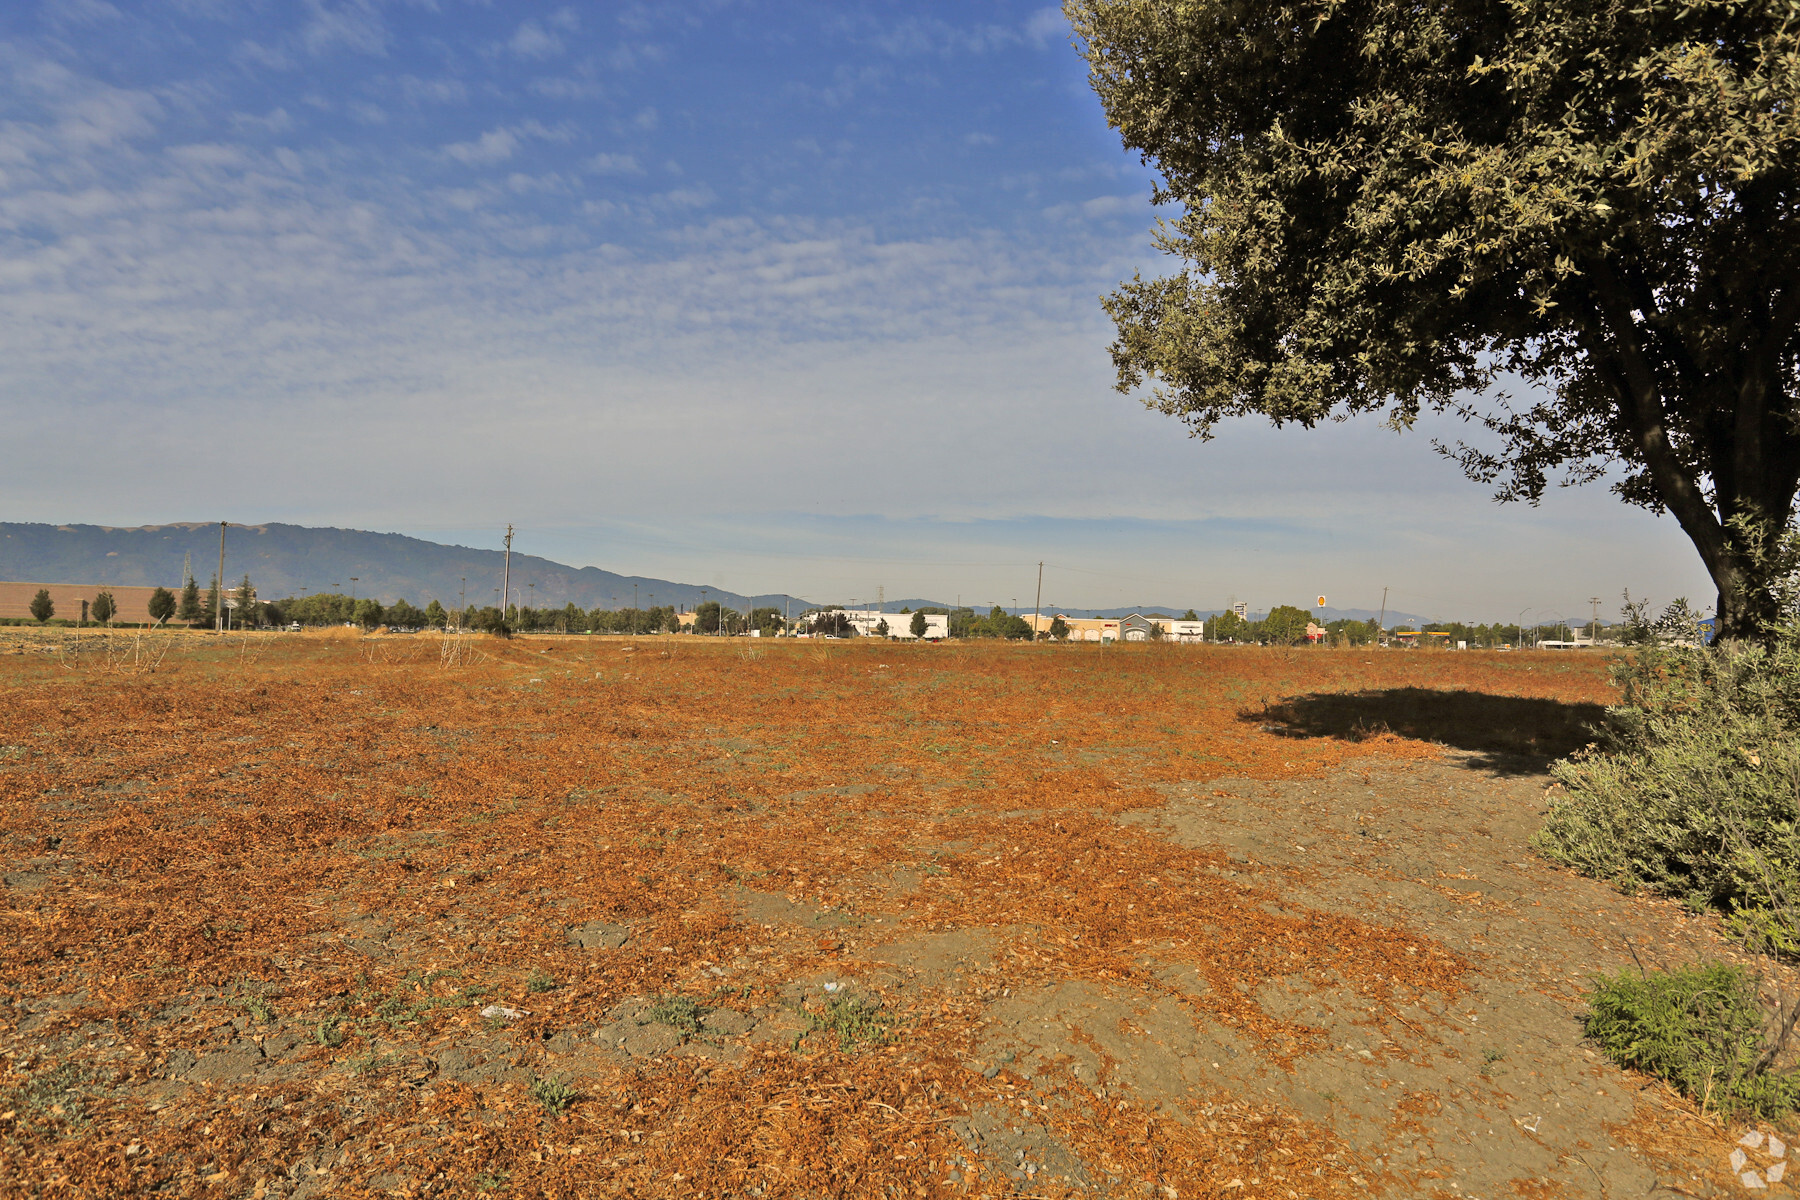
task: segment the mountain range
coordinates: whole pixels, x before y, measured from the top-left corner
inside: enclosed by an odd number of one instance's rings
[[[499,551],[441,544],[399,534],[272,523],[226,529],[224,577],[229,587],[248,574],[261,597],[270,599],[328,592],[373,596],[385,604],[403,598],[421,607],[434,598],[451,608],[462,600],[475,605],[497,604],[506,557]],[[185,561],[204,588],[218,571],[220,525],[195,522],[134,527],[0,523],[0,579],[36,582],[180,587]],[[707,598],[740,610],[767,605],[799,612],[813,605],[785,594],[752,596],[649,577],[623,575],[595,567],[573,567],[516,551],[511,557],[510,602],[541,607],[615,608],[660,605],[690,609]]]
[[[248,574],[262,597],[270,599],[327,592],[373,596],[386,604],[402,598],[421,606],[435,598],[450,608],[461,601],[478,605],[497,603],[505,560],[501,551],[440,544],[400,534],[272,523],[226,529],[224,578],[229,586]],[[203,587],[218,572],[219,524],[191,522],[129,527],[0,522],[0,580],[52,584],[180,587],[185,563]],[[623,575],[597,567],[576,567],[516,552],[511,559],[511,602],[558,608],[571,602],[584,609],[658,605],[690,609],[707,598],[741,611],[766,605],[798,614],[819,604],[787,594],[747,595],[665,579]],[[1181,615],[1190,605],[1146,604],[1125,607],[1064,609],[1071,616],[1118,618],[1136,612]],[[912,597],[887,602],[888,611],[947,606],[944,602]],[[1366,620],[1378,615],[1373,610],[1325,608],[1324,618]],[[1388,624],[1421,622],[1416,614],[1388,611]],[[1205,609],[1198,614],[1208,618],[1220,610]]]

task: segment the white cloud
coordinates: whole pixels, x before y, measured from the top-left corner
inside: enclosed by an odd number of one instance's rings
[[[1027,21],[1025,27],[1025,38],[1033,45],[1043,47],[1056,44],[1067,45],[1071,32],[1067,18],[1059,8],[1049,7],[1034,12]]]
[[[237,43],[231,54],[232,61],[240,66],[257,67],[281,71],[292,69],[296,63],[284,49],[268,46],[256,41],[247,39]]]
[[[304,0],[308,17],[300,32],[301,43],[313,54],[323,54],[340,48],[363,54],[379,56],[386,54],[387,31],[374,4],[367,0],[343,0],[335,5],[325,0]]]
[[[566,130],[553,130],[536,121],[527,121],[512,126],[500,127],[484,133],[474,140],[446,145],[441,152],[447,157],[472,166],[490,165],[508,160],[527,140],[567,141],[570,135]]]
[[[101,0],[52,0],[42,8],[42,15],[47,22],[58,27],[81,26],[90,26],[122,20],[124,15],[114,6]]]
[[[234,113],[230,118],[233,129],[239,132],[267,134],[285,133],[294,127],[293,119],[285,108],[277,107],[266,114]]]
[[[627,154],[600,153],[587,160],[587,170],[597,174],[626,175],[643,175],[644,170],[635,156]]]
[[[467,87],[461,80],[449,77],[430,79],[424,79],[406,74],[397,80],[402,96],[409,105],[461,103],[467,99]]]
[[[546,30],[542,24],[534,19],[526,19],[506,44],[512,53],[522,58],[542,59],[562,53],[563,44],[560,38]]]
[[[597,100],[605,94],[605,90],[597,81],[565,77],[539,77],[531,80],[526,86],[533,94],[549,99],[568,101]]]

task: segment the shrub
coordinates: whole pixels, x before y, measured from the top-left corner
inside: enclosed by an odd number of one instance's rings
[[[849,995],[839,995],[828,998],[821,1013],[802,1010],[813,1031],[826,1031],[837,1034],[841,1048],[848,1048],[858,1042],[869,1042],[877,1045],[886,1044],[889,1039],[891,1025],[878,1001]]]
[[[532,1081],[529,1088],[531,1096],[538,1101],[549,1116],[560,1116],[578,1096],[576,1090],[561,1076],[537,1078]]]
[[[1692,906],[1725,908],[1738,932],[1776,952],[1800,949],[1793,899],[1800,898],[1800,621],[1773,630],[1767,644],[1714,647],[1648,644],[1614,666],[1622,702],[1607,711],[1597,744],[1552,768],[1566,795],[1554,802],[1532,844],[1546,857],[1629,890],[1643,888],[1684,899]]]
[[[640,1024],[659,1023],[673,1027],[688,1036],[697,1035],[701,1028],[701,1020],[709,1010],[691,998],[677,995],[660,997],[644,1011]]]
[[[1786,1029],[1769,1034],[1752,975],[1741,967],[1715,964],[1690,966],[1667,972],[1621,973],[1597,976],[1585,1022],[1586,1032],[1615,1064],[1657,1075],[1708,1110],[1727,1116],[1742,1112],[1772,1119],[1792,1108],[1800,1097],[1800,1082],[1791,1071],[1773,1069],[1776,1054],[1786,1040]]]

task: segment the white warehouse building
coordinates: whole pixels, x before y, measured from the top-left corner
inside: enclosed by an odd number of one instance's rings
[[[914,614],[863,608],[841,610],[860,636],[880,636],[877,631],[882,622],[887,623],[887,636],[914,641],[911,625]],[[943,639],[949,636],[948,615],[924,613],[927,625],[925,639]]]

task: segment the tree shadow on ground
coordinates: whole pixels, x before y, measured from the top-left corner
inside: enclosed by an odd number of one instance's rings
[[[1434,742],[1482,756],[1475,765],[1501,774],[1535,773],[1595,740],[1591,729],[1604,718],[1602,705],[1454,690],[1398,688],[1347,693],[1317,693],[1284,699],[1261,710],[1241,712],[1239,720],[1260,725],[1268,732],[1295,738],[1332,738],[1356,742],[1387,734]]]

